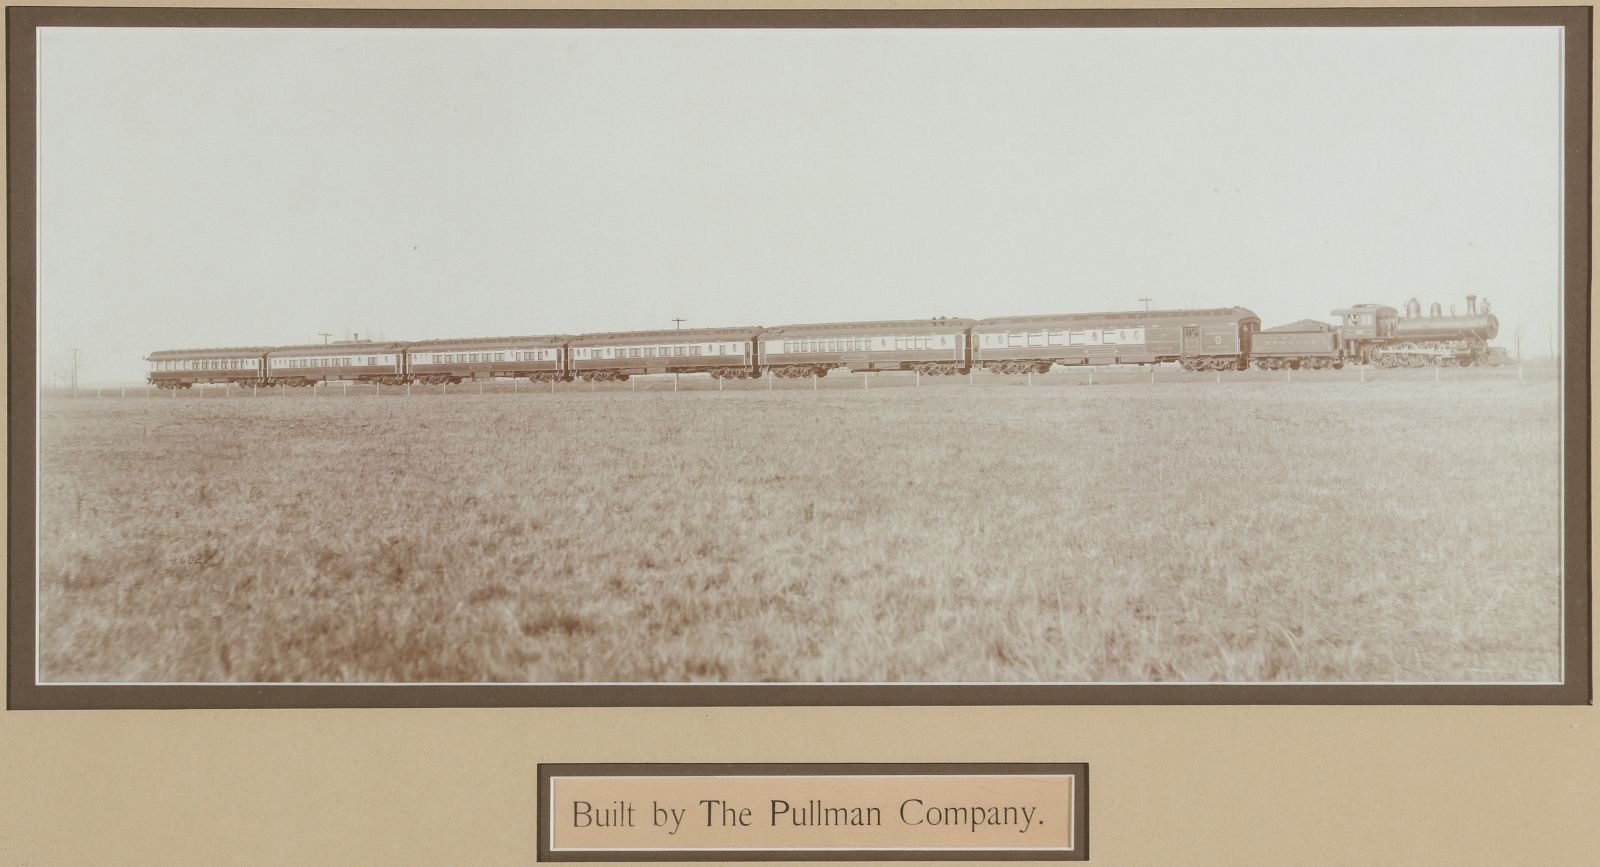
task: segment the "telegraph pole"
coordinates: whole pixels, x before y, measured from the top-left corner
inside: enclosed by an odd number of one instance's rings
[[[688,321],[682,318],[675,318],[672,320],[675,324],[676,329],[681,330],[681,326],[683,322]]]
[[[318,332],[318,335],[324,337],[324,343],[327,344],[329,343],[331,339],[332,333],[326,332]]]
[[[1144,311],[1148,312],[1150,308],[1150,303],[1152,299],[1148,296],[1144,296],[1137,299],[1144,304]]]
[[[73,363],[71,375],[71,388],[73,397],[78,397],[78,384],[79,380],[78,373],[78,365],[79,349],[75,348],[70,350],[73,356]]]

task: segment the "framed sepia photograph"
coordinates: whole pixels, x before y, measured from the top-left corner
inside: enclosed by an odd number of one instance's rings
[[[1590,16],[1587,8],[1001,11],[549,11],[9,8],[7,17],[10,481],[8,703],[11,708],[1216,704],[1585,704],[1589,699]]]

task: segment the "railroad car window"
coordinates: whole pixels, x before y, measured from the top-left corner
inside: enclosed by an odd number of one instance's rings
[[[1020,333],[1007,333],[1007,345],[1010,347],[1021,347],[1024,343],[1024,335]]]
[[[376,366],[378,363],[378,357],[368,357],[368,366]]]
[[[1044,333],[1030,332],[1027,336],[1027,342],[1030,347],[1035,346],[1040,346],[1044,345]]]
[[[686,348],[682,346],[674,346],[673,349],[673,354],[676,356],[681,356],[685,355]]]
[[[696,356],[701,355],[702,346],[697,345],[693,345],[687,348],[689,353],[687,354]]]

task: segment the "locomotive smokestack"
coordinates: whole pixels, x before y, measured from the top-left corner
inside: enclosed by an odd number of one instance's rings
[[[1474,294],[1469,294],[1466,296],[1467,302],[1467,309],[1469,316],[1477,313],[1477,296]]]
[[[1421,313],[1421,306],[1419,301],[1414,297],[1406,302],[1405,308],[1407,317],[1414,318],[1420,317]]]
[[[1442,315],[1442,308],[1440,303],[1435,302],[1430,305],[1430,317],[1437,318]]]

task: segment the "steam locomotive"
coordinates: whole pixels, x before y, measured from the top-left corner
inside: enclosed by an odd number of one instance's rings
[[[1255,313],[1242,307],[1000,317],[980,320],[953,318],[800,324],[772,328],[742,327],[391,342],[356,340],[296,346],[158,351],[148,356],[150,382],[161,388],[189,388],[198,383],[301,387],[335,381],[373,382],[382,385],[459,383],[469,379],[526,378],[535,381],[623,381],[637,374],[708,373],[718,379],[825,376],[831,371],[915,371],[928,375],[964,374],[978,368],[1005,375],[1047,371],[1053,366],[1176,363],[1191,371],[1340,368],[1353,362],[1384,367],[1489,364],[1498,324],[1487,303],[1468,295],[1466,315],[1444,314],[1436,303],[1426,317],[1413,298],[1402,317],[1395,308],[1367,303],[1333,311],[1339,324],[1307,320],[1263,330]]]
[[[1439,303],[1432,304],[1428,316],[1422,316],[1420,303],[1414,298],[1406,303],[1404,317],[1393,307],[1367,304],[1331,311],[1342,320],[1337,326],[1306,320],[1260,332],[1251,346],[1251,359],[1261,369],[1342,367],[1345,363],[1364,363],[1380,367],[1464,366],[1494,362],[1488,342],[1498,334],[1498,322],[1485,298],[1480,305],[1477,295],[1466,295],[1466,315],[1444,314]]]

